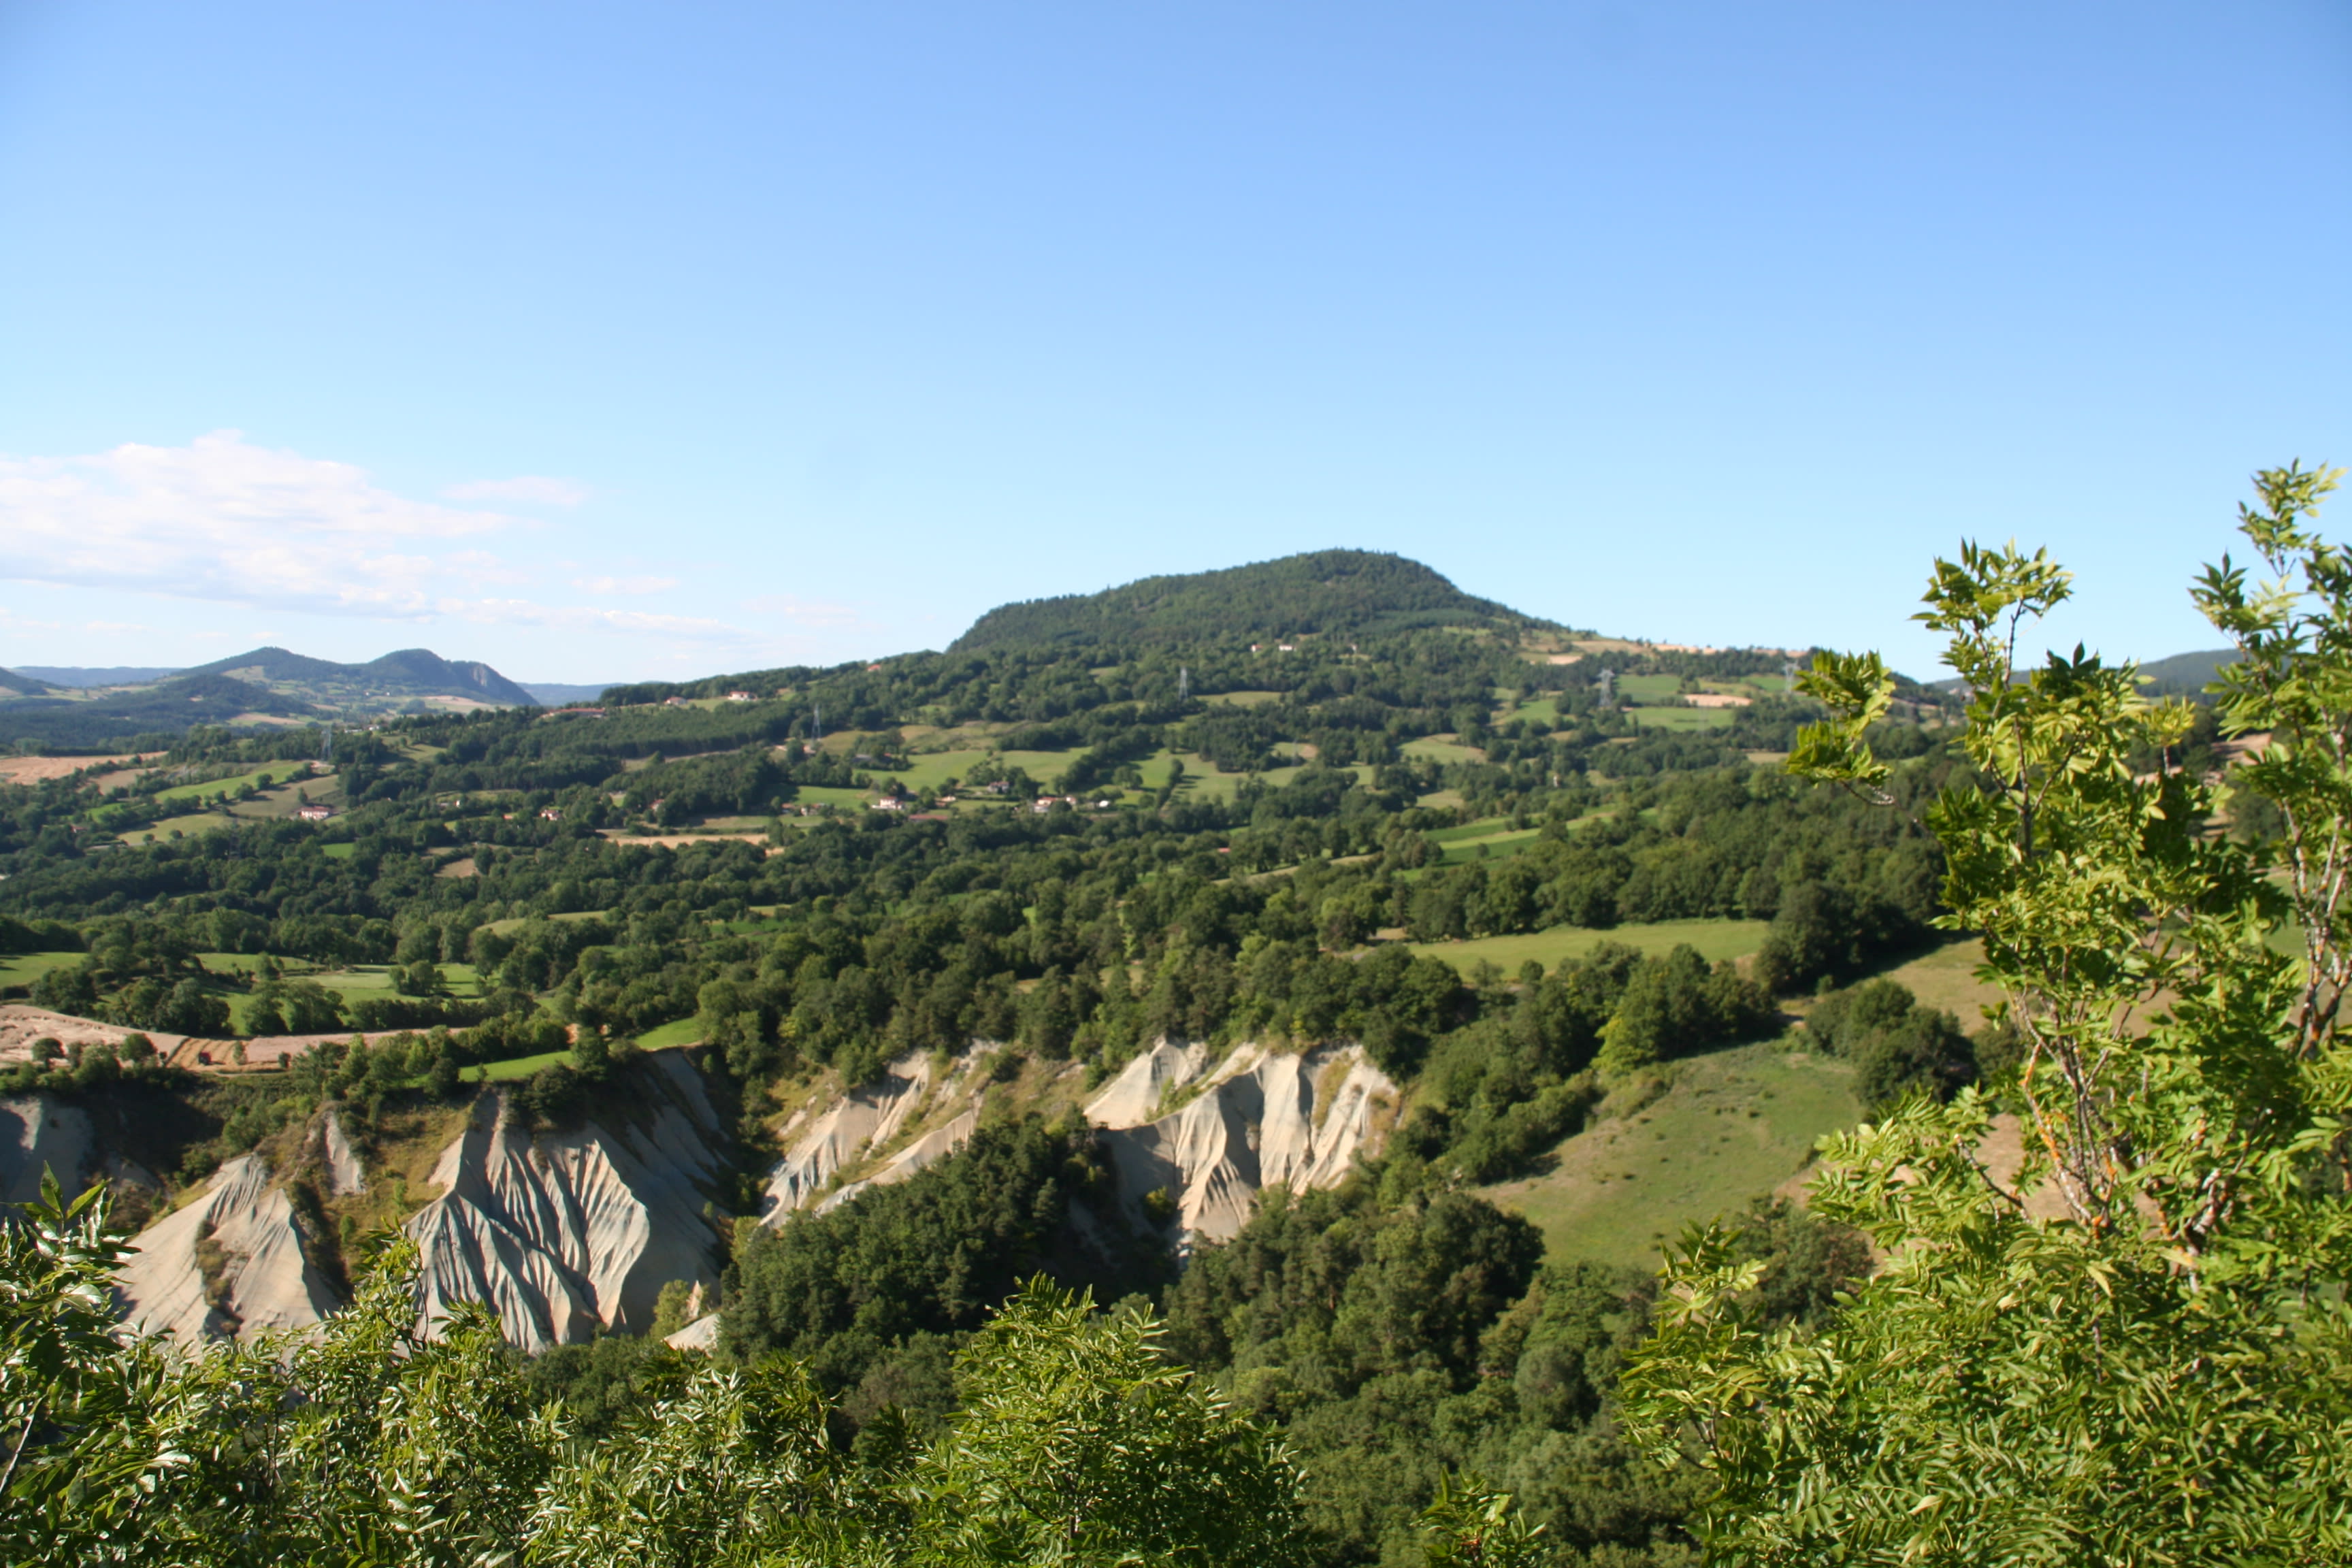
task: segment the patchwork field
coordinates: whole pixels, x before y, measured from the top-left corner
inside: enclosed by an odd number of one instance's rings
[[[1483,960],[1512,973],[1531,957],[1549,968],[1569,958],[1580,957],[1606,941],[1632,946],[1646,953],[1661,954],[1686,942],[1710,962],[1743,956],[1758,950],[1769,925],[1765,921],[1695,920],[1618,926],[1605,931],[1565,926],[1538,932],[1412,945],[1415,954],[1437,956],[1465,971]]]
[[[1664,1242],[1676,1238],[1685,1225],[1743,1210],[1749,1200],[1781,1188],[1802,1171],[1819,1137],[1860,1121],[1845,1065],[1790,1048],[1787,1039],[1733,1048],[1674,1064],[1671,1088],[1634,1114],[1601,1121],[1560,1144],[1545,1173],[1482,1189],[1482,1194],[1537,1225],[1554,1261],[1587,1259],[1620,1266],[1654,1268]]]

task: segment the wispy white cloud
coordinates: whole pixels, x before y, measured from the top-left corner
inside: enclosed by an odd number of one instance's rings
[[[647,575],[624,577],[605,575],[572,579],[572,586],[583,592],[599,595],[644,595],[663,592],[678,586],[680,581],[674,577]]]
[[[585,605],[550,605],[503,591],[530,585],[539,574],[483,546],[490,535],[546,526],[485,507],[460,507],[404,496],[379,484],[356,466],[257,446],[226,429],[175,447],[127,444],[100,453],[62,457],[0,457],[0,579],[151,595],[215,604],[417,623],[446,616],[479,624],[533,626],[719,643],[741,642],[751,635],[718,620]],[[451,487],[447,498],[572,506],[589,494],[576,480],[529,477]],[[677,585],[672,577],[601,575],[584,563],[573,587],[593,595],[648,594]],[[13,619],[16,629],[55,629],[47,624]],[[249,624],[229,634],[250,639]]]
[[[543,476],[522,476],[510,479],[470,481],[446,487],[441,493],[449,500],[467,501],[485,501],[567,507],[581,505],[593,493],[588,487],[573,479]]]
[[[102,453],[70,457],[0,458],[0,518],[11,547],[0,557],[0,574],[14,579],[310,610],[402,617],[428,614],[436,563],[431,545],[495,532],[513,521],[497,513],[413,500],[382,488],[352,465],[252,446],[236,431],[219,431],[176,447],[127,444]]]

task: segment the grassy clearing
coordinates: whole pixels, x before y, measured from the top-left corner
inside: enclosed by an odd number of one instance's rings
[[[793,795],[794,803],[803,805],[828,805],[844,809],[861,809],[868,804],[868,793],[855,789],[826,786],[800,785]]]
[[[490,1082],[506,1081],[526,1079],[549,1067],[559,1065],[572,1066],[572,1053],[566,1049],[486,1064],[465,1069],[464,1077],[467,1081]]]
[[[1675,1064],[1673,1085],[1659,1100],[1630,1117],[1604,1121],[1567,1140],[1555,1152],[1553,1169],[1537,1176],[1483,1189],[1484,1195],[1527,1218],[1542,1232],[1553,1260],[1590,1259],[1622,1266],[1655,1268],[1663,1242],[1675,1238],[1685,1226],[1737,1212],[1754,1197],[1772,1193],[1801,1172],[1818,1138],[1860,1121],[1862,1111],[1850,1089],[1851,1069],[1843,1064],[1789,1049],[1785,1039],[1722,1051]]]
[[[1626,716],[1639,730],[1685,731],[1727,728],[1735,721],[1738,710],[1732,709],[1697,709],[1676,707],[1642,707],[1626,710]]]
[[[1454,865],[1472,860],[1507,858],[1531,847],[1540,837],[1540,829],[1531,827],[1521,829],[1503,829],[1466,837],[1444,844],[1441,864]]]
[[[1883,977],[1901,983],[1912,991],[1921,1005],[1954,1013],[1964,1028],[1974,1030],[1983,1022],[1982,1009],[2000,1000],[2000,988],[1977,980],[1974,970],[1983,961],[1982,945],[1977,938],[1949,943],[1885,972]]]
[[[1569,958],[1580,957],[1605,941],[1633,946],[1646,953],[1663,954],[1685,942],[1711,962],[1743,956],[1758,951],[1769,926],[1765,921],[1694,920],[1618,926],[1608,930],[1560,926],[1543,931],[1457,942],[1412,944],[1415,954],[1438,956],[1465,972],[1482,959],[1513,973],[1530,957],[1549,968]]]
[[[1255,707],[1280,700],[1283,693],[1267,690],[1239,690],[1202,696],[1200,700],[1205,705],[1228,705],[1244,707]]]
[[[299,763],[279,763],[272,767],[215,780],[176,786],[157,792],[152,798],[160,805],[215,799],[225,792],[233,793],[248,784],[262,788],[265,780],[285,782],[291,771],[300,767]]]
[[[637,1037],[637,1043],[641,1049],[651,1050],[699,1043],[702,1033],[698,1018],[687,1018],[660,1026]]]
[[[1486,753],[1481,749],[1464,745],[1450,738],[1432,737],[1404,742],[1399,750],[1407,757],[1432,761],[1441,763],[1484,763]]]
[[[0,955],[0,986],[30,985],[42,975],[53,970],[69,966],[81,961],[85,955],[78,951],[58,952],[37,952]]]

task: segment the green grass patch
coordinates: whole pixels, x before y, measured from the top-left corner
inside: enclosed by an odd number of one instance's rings
[[[161,805],[215,799],[224,792],[233,794],[248,784],[259,789],[265,777],[283,783],[300,766],[297,763],[280,763],[273,767],[215,780],[175,786],[157,792],[152,798]]]
[[[1475,939],[1463,942],[1412,944],[1415,954],[1441,957],[1465,972],[1482,959],[1513,973],[1530,957],[1550,968],[1569,958],[1580,957],[1606,941],[1632,946],[1646,953],[1663,954],[1685,942],[1710,962],[1742,956],[1758,951],[1769,926],[1765,921],[1696,920],[1623,925],[1606,930],[1562,926],[1538,932]]]
[[[1983,1023],[1982,1009],[2001,1000],[2000,988],[1977,980],[1974,971],[1983,961],[1982,942],[1975,938],[1948,943],[1884,972],[1882,977],[1900,983],[1912,991],[1920,1005],[1953,1013],[1966,1029],[1973,1030]]]
[[[464,1076],[467,1081],[498,1082],[526,1079],[549,1067],[559,1065],[573,1066],[570,1050],[564,1049],[547,1053],[485,1064],[465,1069]]]
[[[41,976],[54,970],[70,966],[80,962],[86,955],[80,952],[45,952],[0,955],[0,985],[30,985]]]
[[[1259,690],[1239,690],[1202,696],[1200,700],[1204,705],[1228,705],[1244,707],[1254,707],[1281,700],[1283,693],[1277,691]]]
[[[1524,1215],[1543,1233],[1549,1255],[1555,1262],[1586,1259],[1621,1266],[1655,1268],[1663,1243],[1676,1237],[1685,1225],[1735,1213],[1799,1174],[1819,1137],[1861,1121],[1861,1108],[1851,1092],[1851,1068],[1815,1055],[1790,1051],[1786,1040],[1728,1049],[1675,1064],[1672,1088],[1634,1115],[1601,1121],[1560,1144],[1549,1173],[1481,1190],[1498,1205]]]
[[[639,1036],[636,1041],[641,1049],[651,1050],[699,1043],[702,1033],[698,1018],[689,1017],[659,1026]]]
[[[1620,677],[1615,683],[1615,690],[1621,700],[1643,702],[1661,702],[1673,700],[1680,694],[1681,678],[1668,673]]]
[[[828,786],[802,785],[795,791],[794,803],[804,805],[827,805],[845,809],[864,809],[869,803],[869,793],[856,789]]]
[[[1738,710],[1732,709],[1699,709],[1677,707],[1644,707],[1627,710],[1626,717],[1641,731],[1666,731],[1682,732],[1727,728],[1734,722]]]
[[[1531,827],[1487,834],[1445,845],[1441,864],[1454,865],[1473,860],[1507,858],[1530,847],[1539,838],[1540,829]]]
[[[1404,742],[1400,749],[1404,756],[1446,764],[1485,762],[1486,754],[1482,750],[1461,744],[1454,741],[1434,738],[1423,738]]]

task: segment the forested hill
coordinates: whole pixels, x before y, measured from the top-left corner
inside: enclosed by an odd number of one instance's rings
[[[226,675],[315,700],[330,702],[354,690],[372,696],[446,696],[466,698],[504,706],[528,707],[539,705],[531,694],[482,661],[449,661],[427,649],[397,650],[364,664],[349,665],[301,656],[279,647],[266,647],[182,672],[183,676]]]
[[[1374,634],[1437,626],[1543,626],[1497,603],[1465,594],[1432,568],[1398,555],[1353,550],[1328,550],[1217,571],[1148,578],[1092,595],[1075,595],[1007,604],[986,613],[950,648],[958,653],[1007,646],[1078,642],[1243,640],[1296,635]]]
[[[0,668],[0,686],[14,693],[27,695],[44,694],[51,689],[45,681]]]

